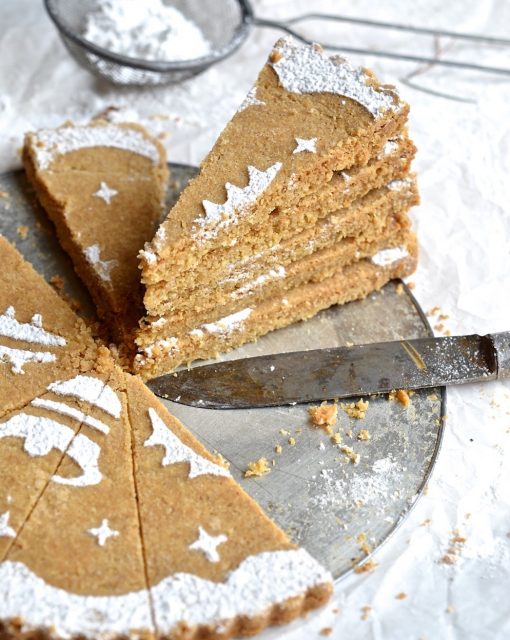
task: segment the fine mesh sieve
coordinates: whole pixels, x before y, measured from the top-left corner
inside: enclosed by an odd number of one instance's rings
[[[204,11],[204,0],[173,0],[165,4],[174,7],[199,27],[211,46],[211,54],[191,60],[178,60],[157,61],[136,59],[104,49],[85,39],[83,33],[87,15],[98,6],[98,0],[43,0],[49,15],[57,27],[64,43],[74,58],[83,66],[96,74],[105,77],[116,84],[129,85],[156,85],[180,82],[203,71],[213,64],[232,54],[244,41],[248,34],[253,16],[250,5],[243,0],[217,0],[208,3]]]
[[[57,27],[65,45],[75,59],[83,66],[98,75],[105,77],[116,84],[129,85],[156,85],[180,82],[205,70],[210,66],[227,57],[240,47],[254,26],[274,28],[289,34],[306,43],[312,42],[294,29],[294,25],[304,21],[325,20],[369,27],[404,31],[427,36],[442,37],[473,42],[478,45],[510,46],[510,39],[490,37],[478,34],[465,34],[394,23],[379,22],[358,18],[327,14],[310,13],[280,22],[256,17],[248,0],[215,0],[206,3],[202,0],[167,0],[166,4],[174,7],[200,28],[212,47],[208,55],[190,60],[145,60],[128,57],[102,48],[83,38],[86,16],[97,7],[100,0],[43,0],[48,13]],[[413,62],[506,75],[510,75],[510,69],[486,66],[473,63],[434,57],[322,43],[323,48],[342,52],[390,58]]]

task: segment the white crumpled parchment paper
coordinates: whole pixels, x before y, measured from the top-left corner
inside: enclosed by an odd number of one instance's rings
[[[331,627],[331,638],[394,640],[476,639],[501,640],[510,637],[510,386],[509,382],[467,386],[449,391],[447,429],[439,460],[428,489],[398,533],[374,555],[379,567],[372,573],[351,576],[337,584],[333,600],[323,611],[283,629],[270,630],[262,637],[301,640],[318,637],[320,630]],[[415,293],[424,309],[441,306],[431,321],[454,334],[510,330],[510,77],[431,68],[376,58],[355,59],[371,67],[386,81],[398,84],[411,106],[410,131],[419,148],[416,164],[423,203],[412,213],[422,249],[419,269],[411,279],[416,284]],[[0,11],[0,172],[20,165],[18,152],[25,130],[60,124],[64,119],[84,120],[111,104],[133,110],[145,125],[162,136],[171,160],[198,164],[247,92],[278,33],[257,29],[235,56],[182,86],[145,89],[118,89],[91,76],[70,58],[38,0],[1,0]],[[258,14],[273,17],[296,15],[311,9],[509,37],[510,7],[508,0],[459,0],[447,4],[443,0],[323,1],[258,0],[255,5]],[[360,46],[435,53],[433,40],[396,32],[312,23],[308,31],[317,38]],[[444,56],[510,68],[510,48],[452,44],[445,38],[440,44]],[[454,565],[442,562],[454,535],[458,537]],[[405,80],[450,97],[429,94],[401,83]],[[450,317],[439,322],[439,312]]]

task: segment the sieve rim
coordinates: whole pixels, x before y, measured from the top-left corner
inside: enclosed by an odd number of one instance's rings
[[[237,50],[246,39],[254,23],[254,14],[250,0],[236,0],[241,10],[241,20],[235,29],[229,42],[221,48],[201,57],[188,60],[165,61],[147,60],[125,56],[100,47],[72,31],[62,23],[53,6],[55,0],[43,0],[44,7],[51,20],[57,28],[60,34],[85,50],[111,62],[127,67],[156,72],[165,72],[195,70],[200,70],[224,59]]]

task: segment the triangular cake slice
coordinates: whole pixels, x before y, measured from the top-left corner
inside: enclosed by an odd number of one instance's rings
[[[72,259],[77,272],[91,293],[101,318],[105,320],[117,341],[129,344],[129,337],[140,316],[142,308],[142,293],[137,265],[137,253],[144,243],[153,236],[159,222],[168,174],[164,149],[161,144],[147,133],[140,125],[124,123],[117,124],[102,120],[95,120],[87,125],[75,125],[68,123],[56,129],[45,129],[26,135],[23,151],[23,161],[28,177],[34,186],[38,198],[56,227],[59,240]]]
[[[406,213],[418,200],[415,179],[408,169],[415,150],[405,131],[408,109],[394,88],[380,84],[369,70],[354,68],[338,56],[329,57],[319,46],[299,44],[288,37],[277,42],[249,95],[202,163],[199,175],[191,181],[153,239],[140,254],[146,314],[136,339],[140,352],[134,367],[143,377],[150,377],[199,357],[211,357],[280,326],[303,319],[331,305],[355,299],[386,283],[390,278],[405,276],[416,267],[416,243]],[[400,259],[382,269],[370,261],[381,251],[398,248]],[[283,299],[299,299],[301,308],[281,309]],[[386,217],[386,235],[380,234],[381,218]],[[215,340],[202,340],[204,333],[216,333]],[[244,320],[250,315],[250,331],[244,332]],[[354,275],[367,278],[362,282],[350,279]],[[342,254],[342,263],[335,264],[336,256]],[[323,271],[316,268],[322,259]],[[369,242],[377,235],[379,242]]]
[[[231,477],[229,472],[173,417],[139,379],[129,375],[127,385],[130,416],[133,435],[135,468],[141,527],[145,551],[146,567],[157,631],[164,638],[201,639],[255,634],[268,625],[286,622],[328,601],[331,591],[331,576],[303,549],[298,549],[276,525],[271,522],[258,506]],[[193,602],[193,607],[185,607],[186,601]]]
[[[152,299],[150,285],[167,280],[170,289],[173,277],[191,267],[215,248],[228,245],[258,224],[265,223],[279,214],[279,209],[292,209],[304,195],[316,191],[332,178],[333,172],[365,164],[383,150],[385,143],[401,134],[408,115],[408,105],[400,100],[394,88],[382,85],[366,70],[353,68],[340,56],[328,57],[318,45],[301,45],[287,37],[277,42],[250,95],[226,127],[201,165],[201,172],[188,186],[153,240],[141,255],[142,276],[147,288],[145,305],[149,313],[158,313],[159,299]]]
[[[37,395],[44,393],[48,384],[57,379],[73,377],[80,371],[87,372],[100,366],[102,350],[98,348],[85,324],[4,237],[0,235],[0,256],[2,264],[2,274],[0,278],[0,417],[9,412],[24,406]]]
[[[77,637],[90,639],[119,637],[226,638],[235,633],[254,633],[269,624],[285,622],[327,600],[332,590],[331,577],[309,554],[296,548],[232,479],[229,473],[157,400],[139,379],[121,371],[102,348],[102,369],[54,380],[20,409],[0,419],[0,636],[9,638],[42,637],[55,639]]]

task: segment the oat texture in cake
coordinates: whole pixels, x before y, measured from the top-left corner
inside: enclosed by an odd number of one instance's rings
[[[139,352],[134,364],[137,372],[148,378],[198,358],[208,358],[263,335],[269,331],[306,318],[331,305],[363,297],[392,278],[408,275],[416,266],[417,245],[407,213],[418,201],[416,182],[409,168],[416,150],[405,129],[409,110],[395,88],[380,83],[369,70],[354,67],[338,56],[329,57],[319,46],[300,44],[287,37],[277,42],[252,89],[201,165],[200,174],[190,182],[151,242],[139,254],[146,312],[136,337]]]
[[[54,638],[171,638],[179,640],[226,638],[236,634],[254,634],[269,624],[286,622],[325,602],[332,591],[331,576],[305,550],[296,548],[232,479],[226,467],[210,453],[176,420],[138,379],[118,369],[104,347],[98,347],[94,365],[80,370],[78,354],[72,361],[26,389],[15,408],[3,409],[0,418],[0,637],[14,639],[32,637]],[[25,283],[6,292],[12,307],[28,313],[24,298],[52,302],[54,293],[4,240],[1,250],[15,268],[24,269]],[[52,335],[64,336],[69,345],[74,336],[49,315],[49,329],[40,333],[40,319],[25,323],[22,340],[50,341]],[[73,313],[60,301],[59,314],[70,323]],[[11,312],[3,330],[9,338],[14,333]],[[3,271],[5,279],[15,281],[16,273]],[[26,367],[43,367],[49,363],[30,363]],[[85,342],[84,329],[75,340]]]
[[[118,342],[127,343],[143,307],[137,257],[140,247],[153,236],[160,218],[167,177],[164,148],[138,124],[117,124],[98,119],[87,125],[75,125],[68,123],[56,129],[47,129],[27,134],[23,151],[23,160],[28,177],[34,186],[39,200],[55,225],[60,242],[72,258],[76,270],[92,295],[100,315],[107,323]]]

